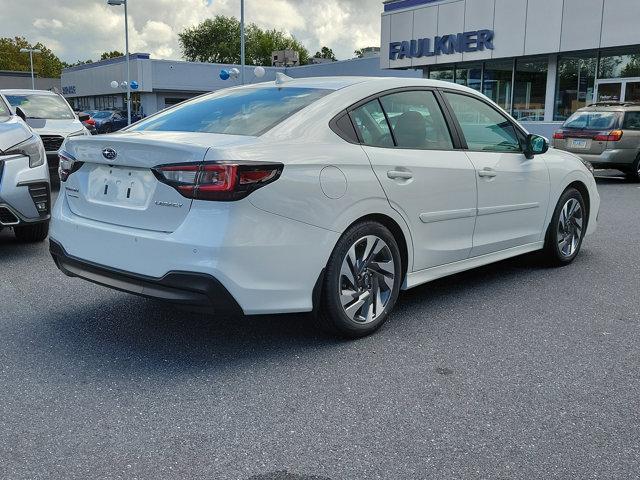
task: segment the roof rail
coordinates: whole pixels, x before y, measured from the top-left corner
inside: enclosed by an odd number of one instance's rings
[[[598,101],[600,102],[595,102],[587,105],[587,107],[604,106],[640,106],[640,102],[632,101],[623,101],[625,102],[617,101]]]

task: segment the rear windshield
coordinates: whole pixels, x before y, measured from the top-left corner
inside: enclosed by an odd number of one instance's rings
[[[5,95],[7,99],[14,108],[19,106],[28,118],[40,119],[74,119],[75,115],[64,99],[57,95],[36,94]]]
[[[325,89],[286,87],[282,88],[274,87],[223,91],[204,96],[185,102],[140,122],[128,130],[131,131],[174,131],[203,132],[240,135],[259,136],[293,114],[331,92]]]
[[[620,115],[618,112],[604,112],[591,111],[587,112],[575,112],[570,118],[566,120],[563,126],[564,128],[575,129],[595,129],[600,130],[611,129],[615,127]]]
[[[111,116],[113,112],[99,111],[92,115],[93,118],[107,118]]]

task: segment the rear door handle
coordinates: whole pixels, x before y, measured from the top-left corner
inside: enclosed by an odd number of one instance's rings
[[[388,178],[393,179],[409,179],[413,178],[413,176],[412,172],[408,171],[391,170],[387,172],[387,174]]]
[[[483,169],[478,171],[478,175],[481,177],[485,177],[490,178],[497,176],[497,172],[494,170],[490,168],[485,168]]]

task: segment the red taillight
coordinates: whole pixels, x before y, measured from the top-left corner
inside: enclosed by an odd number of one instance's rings
[[[612,130],[614,131],[607,132],[603,132],[594,136],[593,139],[597,141],[618,141],[622,138],[623,132],[622,130]]]
[[[83,123],[86,123],[90,125],[95,125],[95,120],[91,118],[87,120]]]
[[[70,154],[64,151],[60,150],[58,154],[59,162],[58,171],[59,177],[62,182],[66,182],[70,175],[78,170],[82,167],[83,163],[78,161]]]
[[[556,131],[553,135],[553,139],[565,139],[566,137],[563,131]]]
[[[203,200],[237,200],[245,197],[256,189],[274,181],[278,178],[283,168],[282,164],[248,163],[217,163],[195,164],[180,164],[160,166],[153,170],[159,180],[171,186],[180,192],[184,197]]]

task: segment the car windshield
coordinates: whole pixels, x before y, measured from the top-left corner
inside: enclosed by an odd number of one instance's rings
[[[102,111],[100,111],[95,113],[91,116],[94,118],[107,118],[111,116],[112,114],[112,112]]]
[[[8,107],[2,99],[1,97],[0,100],[0,117],[8,117],[10,114]]]
[[[571,129],[597,129],[602,130],[615,128],[614,127],[620,115],[616,112],[604,112],[591,111],[587,112],[576,112],[564,123],[563,127]]]
[[[134,131],[178,131],[220,133],[224,134],[258,136],[270,129],[298,111],[331,92],[331,90],[312,88],[274,87],[272,88],[258,88],[223,91],[200,97],[180,104],[140,122],[130,129]]]
[[[18,94],[6,95],[7,100],[14,108],[19,106],[24,112],[28,118],[55,119],[74,119],[75,115],[64,99],[57,95],[51,95],[34,93],[32,94]]]

